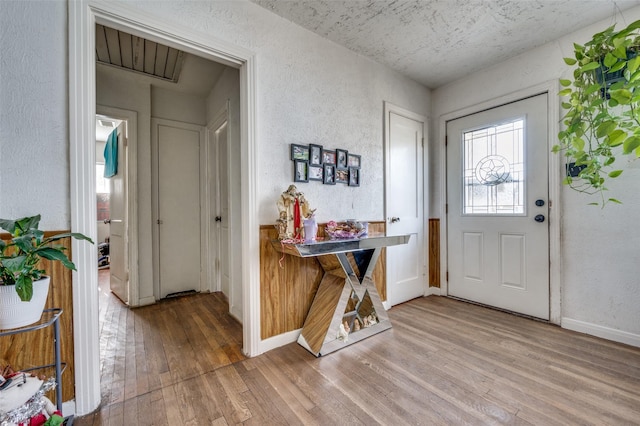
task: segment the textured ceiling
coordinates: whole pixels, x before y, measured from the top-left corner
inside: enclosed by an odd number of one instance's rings
[[[255,3],[319,35],[390,67],[430,88],[436,88],[567,34],[600,20],[609,19],[621,26],[625,24],[623,11],[640,4],[640,0],[559,0],[389,0],[380,1],[360,0],[251,0]]]

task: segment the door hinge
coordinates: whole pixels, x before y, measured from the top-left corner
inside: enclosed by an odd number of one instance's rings
[[[422,144],[422,148],[424,148],[424,136],[421,141]]]
[[[445,279],[448,283],[449,279],[449,273],[450,272],[446,271],[446,277]]]
[[[449,203],[445,204],[445,214],[448,214],[448,204]]]
[[[449,145],[448,144],[448,135],[445,135],[445,146]]]

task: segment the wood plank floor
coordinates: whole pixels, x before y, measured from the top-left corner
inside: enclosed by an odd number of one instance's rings
[[[75,420],[77,425],[353,425],[519,424],[524,425],[640,425],[640,349],[568,331],[551,325],[441,297],[422,298],[394,307],[388,312],[394,328],[322,358],[316,358],[295,343],[247,360],[240,354],[241,326],[226,314],[227,304],[221,296],[204,294],[176,299],[148,307],[129,310],[113,299],[104,306],[102,333],[102,406],[96,413]]]

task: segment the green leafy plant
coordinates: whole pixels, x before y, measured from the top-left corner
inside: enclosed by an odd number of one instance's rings
[[[563,58],[567,65],[576,67],[573,72],[573,80],[561,79],[560,84],[565,88],[558,93],[563,97],[562,107],[567,111],[563,119],[564,128],[558,135],[559,143],[552,148],[555,153],[563,152],[569,162],[581,169],[576,180],[568,174],[563,182],[577,191],[600,195],[603,207],[607,202],[621,203],[617,199],[605,197],[607,179],[619,177],[624,171],[614,164],[618,155],[634,155],[640,158],[640,89],[640,25],[640,21],[636,21],[618,32],[613,25],[604,31],[596,34],[584,45],[574,44],[574,58]]]
[[[41,215],[14,220],[0,219],[0,228],[10,233],[12,238],[8,243],[0,239],[0,285],[14,285],[17,293],[22,301],[30,301],[33,294],[33,282],[41,279],[45,271],[38,268],[38,264],[41,259],[46,259],[54,261],[60,261],[67,269],[76,270],[74,263],[70,261],[64,252],[65,246],[51,244],[63,238],[71,237],[81,240],[86,240],[93,243],[91,239],[80,233],[63,233],[48,237],[44,237],[44,232],[38,229]]]

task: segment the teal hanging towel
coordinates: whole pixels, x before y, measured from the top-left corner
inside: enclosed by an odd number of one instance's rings
[[[104,151],[105,164],[104,173],[104,178],[109,178],[117,174],[118,158],[118,141],[117,128],[109,135]]]

